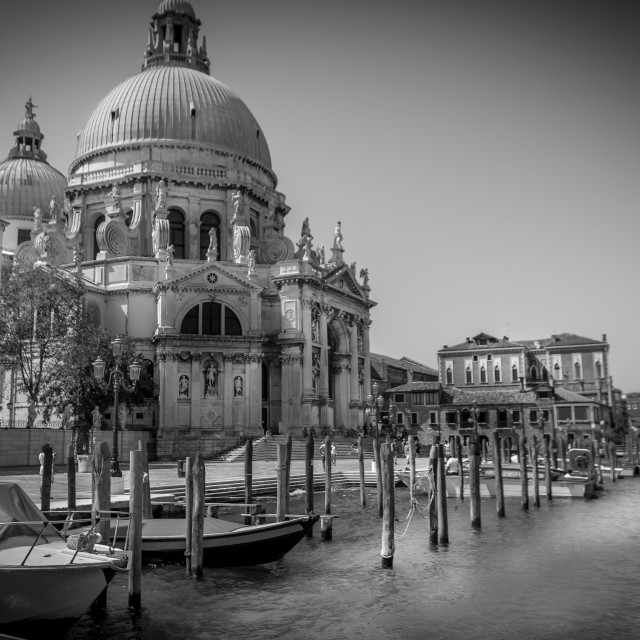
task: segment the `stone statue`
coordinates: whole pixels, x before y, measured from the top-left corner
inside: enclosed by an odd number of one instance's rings
[[[166,258],[167,266],[169,267],[173,267],[175,248],[173,244],[171,244],[167,246],[166,253]]]
[[[325,253],[325,249],[324,244],[323,244],[319,246],[318,251],[318,260],[320,265],[324,265],[326,262]]]
[[[33,104],[31,95],[25,105],[25,114],[27,118],[33,119],[34,115],[33,109],[38,107],[37,106]]]
[[[254,273],[255,269],[256,257],[256,253],[253,249],[249,251],[248,258],[248,275],[252,275]]]
[[[364,268],[360,270],[360,276],[363,280],[363,287],[368,287],[369,277],[369,273],[367,268]]]
[[[207,260],[217,260],[217,243],[218,245],[217,236],[217,227],[212,227],[209,231],[209,235],[210,239],[209,246],[207,252]]]
[[[301,234],[301,238],[308,237],[313,240],[313,236],[311,235],[309,223],[309,219],[308,217],[304,219],[302,226]]]
[[[112,188],[107,197],[111,200],[113,207],[119,208],[121,204],[121,196],[122,198],[121,190],[116,182],[112,187]]]
[[[82,258],[84,254],[84,250],[79,246],[75,246],[73,250],[73,261],[77,268],[78,267],[82,261]]]
[[[49,206],[49,214],[52,221],[57,222],[60,211],[60,207],[58,203],[55,195],[52,196]]]
[[[303,261],[309,261],[310,257],[311,249],[311,237],[307,236],[304,244],[303,251]]]
[[[241,190],[236,190],[233,195],[232,199],[234,206],[234,218],[238,215],[242,200],[242,195],[240,191]]]
[[[35,233],[39,233],[43,230],[42,221],[42,213],[40,208],[36,206],[33,207],[34,213],[34,221],[33,230]]]
[[[92,415],[92,430],[99,430],[102,425],[102,415],[100,411],[98,406],[96,405],[91,413]]]
[[[155,210],[163,209],[166,205],[167,190],[165,180],[161,179],[158,184],[156,188],[155,205]]]
[[[217,396],[216,382],[218,371],[216,367],[211,363],[205,372],[205,388],[204,397],[213,397]]]
[[[189,397],[189,378],[186,374],[182,374],[179,379],[179,395]]]
[[[342,242],[343,238],[341,227],[341,223],[339,220],[334,230],[334,248],[342,250],[343,248]]]

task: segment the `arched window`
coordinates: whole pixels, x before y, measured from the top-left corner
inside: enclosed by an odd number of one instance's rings
[[[480,367],[480,382],[483,383],[487,383],[487,370],[484,364],[483,363]]]
[[[187,258],[187,254],[185,240],[185,219],[183,214],[177,209],[170,209],[168,217],[169,223],[169,244],[172,244],[174,248],[174,258],[179,259]]]
[[[97,238],[97,231],[99,227],[105,220],[105,216],[101,216],[96,219],[94,226],[94,231],[93,238],[94,242],[93,253],[93,259],[96,260],[100,250]]]
[[[206,260],[211,240],[210,232],[213,227],[215,230],[215,247],[217,258],[220,261],[220,218],[216,213],[210,212],[204,212],[200,219],[200,227],[199,244],[200,260]]]
[[[511,370],[511,378],[512,382],[517,382],[518,380],[518,368],[516,364],[513,364]]]
[[[561,380],[562,376],[560,367],[559,363],[556,362],[554,366],[554,376],[556,380]]]
[[[529,376],[531,381],[537,381],[538,377],[538,373],[537,369],[535,365],[531,365],[529,372]]]
[[[449,384],[453,384],[454,380],[453,379],[453,371],[451,366],[448,366],[446,370],[446,383]]]
[[[579,381],[582,377],[581,363],[577,360],[574,364],[574,369],[575,379]]]
[[[471,366],[468,365],[465,370],[465,376],[467,385],[468,384],[472,384],[473,382],[473,374]]]
[[[595,361],[595,377],[598,378],[602,378],[602,366],[600,360]]]
[[[197,335],[214,335],[237,336],[242,335],[242,326],[239,319],[232,309],[221,303],[208,301],[195,306],[189,310],[182,320],[180,331],[181,334]]]
[[[499,365],[495,365],[494,370],[494,380],[497,384],[498,383],[502,381],[501,376],[501,368]]]
[[[542,371],[542,380],[544,381],[548,381],[549,377],[549,374],[547,369],[546,366],[543,366]]]
[[[507,426],[508,422],[508,413],[506,409],[504,408],[499,408],[497,412],[497,416],[498,426],[503,428]]]

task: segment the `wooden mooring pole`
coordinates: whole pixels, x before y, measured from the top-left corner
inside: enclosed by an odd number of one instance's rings
[[[494,473],[496,497],[496,509],[498,517],[505,517],[505,505],[504,490],[502,474],[502,444],[500,436],[497,431],[493,431],[493,446],[494,468]]]
[[[460,436],[456,436],[456,451],[458,463],[459,477],[459,496],[462,501],[464,498],[464,485],[463,462],[463,440]]]
[[[477,528],[481,528],[481,509],[480,486],[480,446],[476,436],[469,445],[469,473],[470,495],[470,512],[471,526]]]
[[[437,469],[438,475],[438,490],[437,494],[438,498],[438,544],[445,545],[449,543],[448,526],[447,503],[446,476],[445,462],[444,445],[439,443],[438,448],[438,465]]]
[[[383,480],[382,484],[383,490],[382,544],[381,555],[383,568],[392,568],[395,548],[395,487],[394,466],[393,457],[390,445],[386,443],[380,447],[380,454]]]
[[[194,460],[192,473],[193,497],[193,509],[191,525],[192,526],[191,547],[191,553],[192,573],[199,578],[203,575],[203,541],[204,527],[205,493],[205,470],[203,458],[201,453],[197,453]]]
[[[307,514],[313,513],[314,507],[314,469],[313,465],[314,447],[314,438],[312,433],[308,433],[306,441],[305,458],[305,509]],[[307,533],[307,537],[312,537],[313,533],[313,527],[310,527]]]
[[[94,517],[99,517],[100,521],[95,531],[101,535],[103,541],[109,541],[110,527],[111,493],[111,483],[110,466],[111,452],[109,446],[106,442],[98,442],[95,447],[93,457],[93,485],[94,489],[93,504]]]
[[[286,434],[285,443],[286,450],[285,465],[285,485],[286,489],[284,501],[285,507],[285,513],[289,513],[290,488],[291,466],[292,450],[293,446],[291,433],[290,432]]]
[[[53,478],[53,453],[52,448],[48,443],[43,446],[42,451],[44,454],[44,462],[42,466],[41,485],[41,511],[49,511],[50,509],[51,486]]]
[[[135,609],[141,609],[141,595],[142,553],[141,549],[144,496],[144,486],[143,481],[144,467],[143,450],[130,450],[130,478],[129,482],[130,488],[129,507],[130,517],[128,537],[128,549],[130,553],[130,559],[128,579],[128,606]]]
[[[433,443],[431,447],[429,455],[428,474],[430,481],[430,487],[428,507],[429,533],[429,540],[431,545],[436,546],[438,542],[438,521],[437,498],[437,479],[438,457],[437,444]]]
[[[377,500],[378,514],[381,518],[383,514],[382,485],[382,472],[380,458],[380,442],[377,436],[373,438],[373,449],[374,463],[376,474]]]
[[[614,483],[617,481],[616,471],[615,466],[616,468],[616,448],[615,443],[612,439],[608,445],[608,455],[611,469],[610,474],[611,481]]]
[[[138,450],[142,452],[143,486],[143,502],[142,515],[143,519],[151,519],[153,515],[152,512],[152,508],[150,486],[150,480],[147,448],[145,444],[142,440],[138,440]]]
[[[529,508],[527,465],[527,455],[526,438],[523,433],[519,439],[519,453],[521,484],[521,505],[523,510],[528,510]]]
[[[331,486],[332,470],[331,447],[331,440],[329,436],[326,436],[324,441],[325,445],[325,456],[326,460],[325,469],[325,507],[324,511],[326,515],[331,513]]]
[[[550,443],[550,434],[543,434],[543,450],[545,474],[545,489],[547,500],[553,500],[552,489],[551,462]]]
[[[192,573],[192,528],[193,502],[192,461],[192,457],[186,457],[185,464],[185,522],[186,528],[185,551],[185,557],[186,573],[189,577]]]
[[[358,451],[359,479],[360,477],[360,503],[363,508],[366,506],[365,485],[364,458],[363,437],[359,436],[357,441]]]
[[[253,500],[252,491],[252,476],[253,448],[253,443],[251,439],[248,439],[245,444],[245,466],[244,470],[245,486],[245,495],[244,500],[247,505],[252,504]],[[248,525],[252,524],[252,516],[245,516],[244,523]]]
[[[76,500],[76,472],[74,454],[74,447],[72,443],[67,446],[67,494],[68,510],[72,511],[76,510],[77,503]]]
[[[409,485],[410,493],[410,508],[413,508],[415,504],[415,485],[416,479],[415,456],[415,442],[413,436],[409,436],[409,465],[410,487]]]
[[[540,507],[540,497],[539,486],[538,469],[539,471],[538,462],[538,455],[537,451],[538,445],[537,436],[534,434],[532,438],[532,443],[530,453],[532,465],[532,474],[534,498],[533,499],[535,507]]]
[[[281,522],[285,520],[286,508],[286,495],[287,491],[286,482],[286,467],[287,447],[286,442],[277,444],[276,478],[277,482],[276,509],[276,521]]]

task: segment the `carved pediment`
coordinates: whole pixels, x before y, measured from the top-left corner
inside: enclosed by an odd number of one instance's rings
[[[187,271],[181,272],[156,284],[156,289],[178,289],[230,291],[251,290],[261,291],[264,289],[257,285],[238,271],[224,267],[219,262],[209,262]],[[244,265],[241,272],[246,273],[247,269]]]
[[[331,272],[323,279],[324,283],[331,286],[340,291],[346,292],[366,300],[366,297],[362,288],[357,281],[355,276],[349,266],[345,264],[339,268]]]

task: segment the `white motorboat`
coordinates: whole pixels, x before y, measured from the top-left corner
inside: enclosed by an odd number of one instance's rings
[[[80,618],[107,586],[117,571],[128,571],[129,558],[125,551],[94,543],[100,538],[95,534],[88,536],[85,543],[77,538],[75,545],[69,543],[47,519],[18,484],[0,482],[0,632],[23,637],[50,637],[70,627]]]

